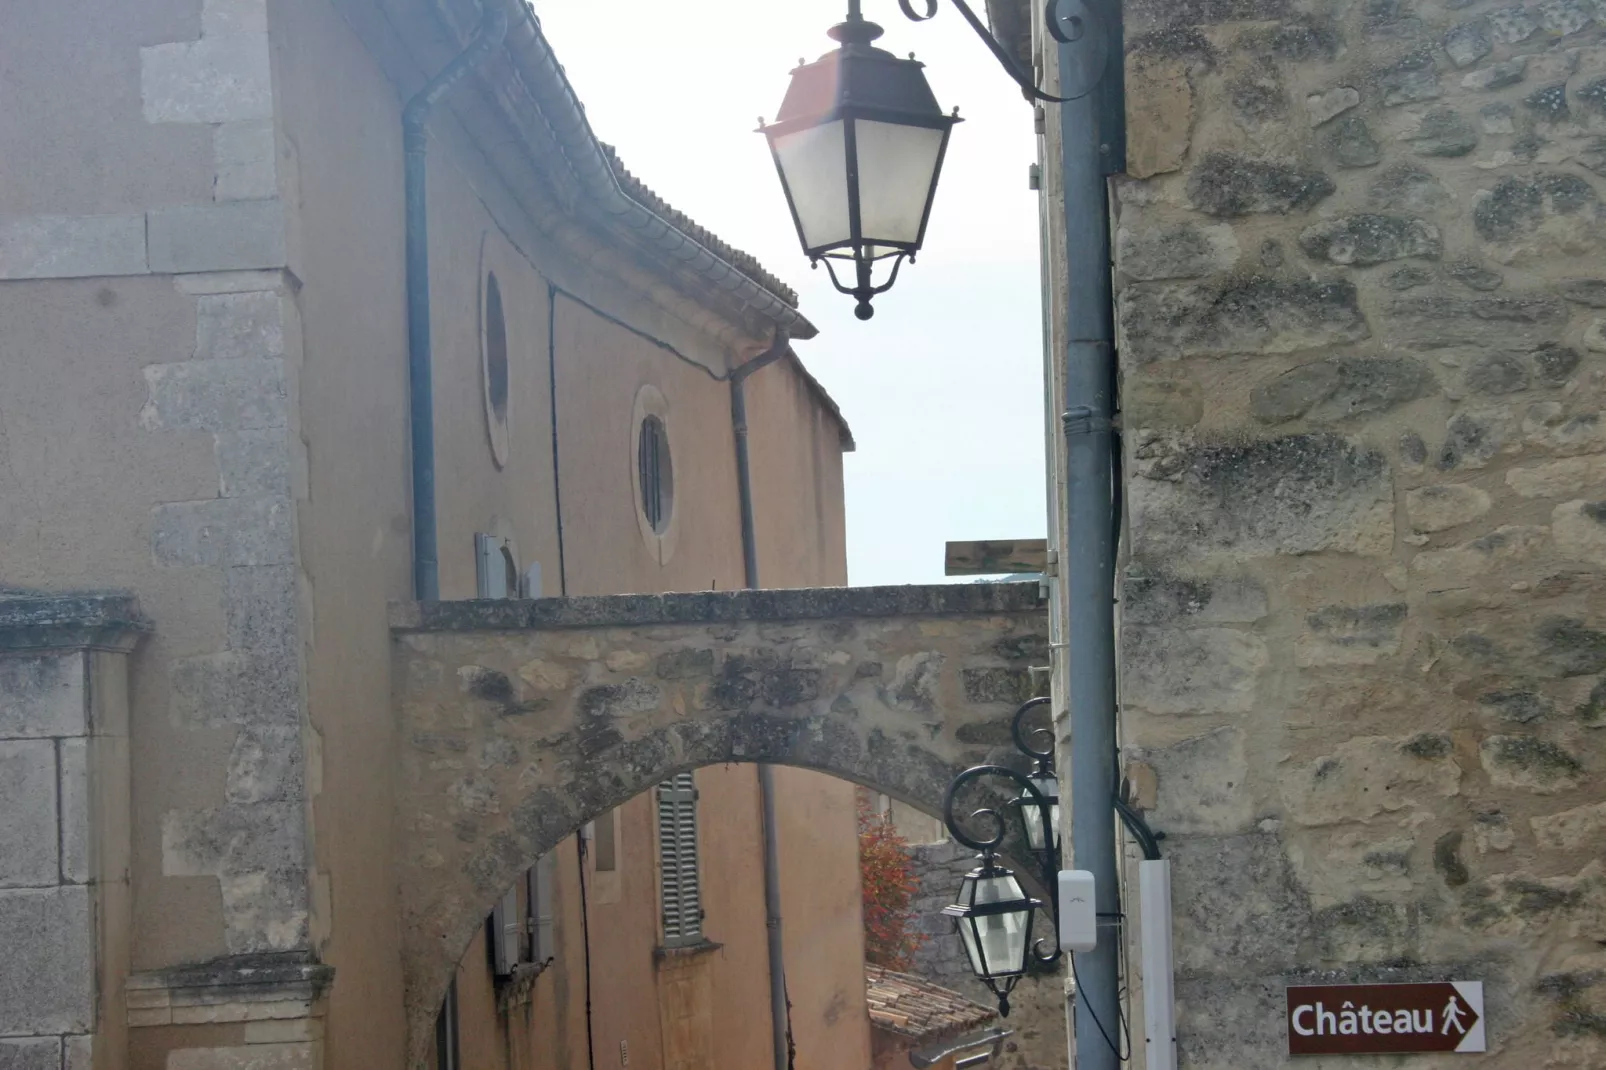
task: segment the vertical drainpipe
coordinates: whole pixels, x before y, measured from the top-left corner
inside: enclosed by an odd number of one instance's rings
[[[758,772],[761,812],[765,902],[771,997],[774,1070],[789,1070],[793,1058],[784,966],[776,805],[773,766],[760,763]],[[778,328],[769,350],[735,369],[730,375],[731,408],[737,470],[745,588],[756,589],[760,586],[752,492],[744,384],[749,376],[785,355],[790,341],[786,333]]]
[[[414,593],[419,601],[439,600],[438,532],[436,515],[431,323],[426,182],[428,117],[437,103],[500,44],[509,25],[504,0],[487,0],[478,30],[466,48],[407,102],[403,112],[406,266],[413,518]]]
[[[1117,727],[1114,599],[1117,541],[1113,523],[1119,474],[1115,466],[1116,367],[1107,177],[1124,169],[1123,57],[1120,0],[1083,0],[1087,29],[1074,40],[1057,45],[1062,93],[1072,72],[1087,72],[1090,50],[1103,46],[1106,65],[1084,95],[1059,105],[1065,272],[1069,281],[1062,372],[1065,463],[1061,503],[1070,537],[1059,549],[1070,738],[1072,868],[1093,872],[1099,925],[1097,948],[1074,956],[1078,987],[1074,1016],[1077,1070],[1117,1070],[1120,1062],[1121,1011],[1118,991],[1121,931],[1114,801],[1117,789]]]

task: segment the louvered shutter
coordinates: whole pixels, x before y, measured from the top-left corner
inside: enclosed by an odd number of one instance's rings
[[[500,977],[510,976],[514,972],[521,944],[521,924],[518,908],[518,892],[516,884],[502,898],[493,910],[491,921],[492,955],[494,973]]]
[[[529,922],[531,961],[539,964],[554,959],[556,955],[555,929],[553,910],[553,887],[556,863],[555,854],[549,853],[541,858],[529,872]]]
[[[697,796],[692,773],[682,773],[661,784],[658,789],[660,872],[664,940],[665,946],[678,946],[700,942],[703,938],[697,839]]]

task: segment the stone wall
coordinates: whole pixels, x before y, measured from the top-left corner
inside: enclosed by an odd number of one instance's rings
[[[974,976],[951,918],[940,912],[954,901],[964,875],[977,866],[976,852],[951,841],[913,845],[910,849],[919,889],[913,900],[913,930],[926,938],[915,954],[912,973],[955,991],[987,1007],[996,1006],[996,997]],[[1065,1070],[1070,1063],[1066,1029],[1064,972],[1034,974],[1022,979],[1010,995],[1011,1015],[995,1024],[1014,1033],[1005,1040],[1000,1056],[991,1064],[1001,1070]]]
[[[1122,729],[1129,768],[1175,865],[1178,1027],[1184,1066],[1241,1070],[1285,1065],[1281,986],[1301,980],[1461,978],[1487,981],[1492,1066],[1596,1067],[1606,1063],[1606,788],[1606,425],[1599,410],[1606,381],[1606,6],[1584,0],[1127,0],[1130,173],[1115,183],[1116,260],[1129,523],[1121,618]]]
[[[124,1064],[123,982],[129,963],[129,787],[127,653],[147,628],[130,597],[0,597],[0,948],[0,1066],[10,1070],[111,1070]]]

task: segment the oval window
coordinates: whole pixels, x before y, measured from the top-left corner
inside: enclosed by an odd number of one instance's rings
[[[662,535],[669,526],[673,504],[673,468],[666,429],[658,415],[648,415],[642,420],[638,438],[638,468],[642,512],[651,530]]]
[[[482,365],[486,418],[493,458],[499,468],[507,463],[508,437],[509,376],[508,341],[503,301],[498,280],[494,272],[487,271],[485,278],[482,317]]]

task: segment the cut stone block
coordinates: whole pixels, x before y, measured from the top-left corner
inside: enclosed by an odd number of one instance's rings
[[[0,886],[40,887],[59,883],[56,745],[54,740],[0,741]]]
[[[141,48],[141,90],[145,120],[155,123],[223,123],[272,117],[273,107],[268,37],[264,32],[203,38],[197,41],[167,43]]]
[[[82,653],[0,657],[0,739],[84,735],[87,731],[85,668]]]
[[[147,214],[150,271],[158,273],[208,272],[282,267],[286,264],[285,221],[282,203],[277,200],[242,200],[210,205],[190,205],[153,210]]]
[[[0,954],[0,1035],[84,1032],[94,1027],[94,998],[93,931],[87,886],[72,886],[50,889],[0,889]]]
[[[139,275],[147,273],[145,217],[141,214],[75,216],[39,216],[0,221],[0,280],[7,280]]]

